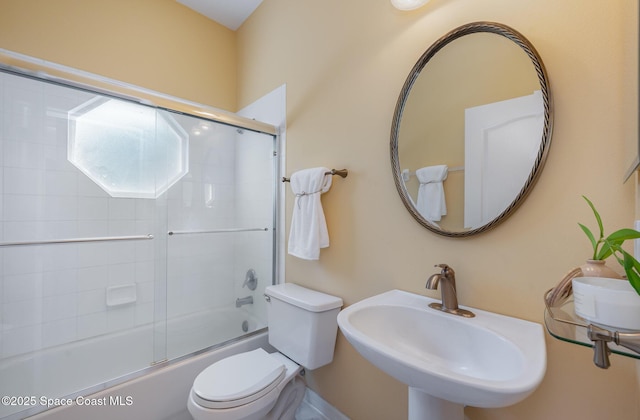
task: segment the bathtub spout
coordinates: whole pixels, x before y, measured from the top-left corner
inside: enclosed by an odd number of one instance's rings
[[[241,298],[237,298],[235,304],[236,308],[239,308],[247,304],[253,304],[253,296],[246,296],[248,297]]]

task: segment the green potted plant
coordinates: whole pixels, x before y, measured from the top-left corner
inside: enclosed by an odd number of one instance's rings
[[[591,230],[584,225],[579,223],[580,227],[590,240],[593,250],[592,259],[598,262],[602,262],[612,255],[623,268],[628,281],[610,277],[591,274],[582,266],[578,275],[571,280],[574,299],[574,310],[577,315],[595,324],[599,324],[616,329],[623,329],[640,330],[640,263],[630,254],[622,248],[623,243],[627,240],[640,238],[640,232],[627,228],[618,230],[605,237],[602,220],[594,205],[587,197],[583,196],[594,213],[598,226],[598,236],[596,237]]]
[[[602,219],[592,202],[585,196],[583,196],[593,212],[599,228],[599,236],[597,239],[590,229],[581,223],[577,223],[590,240],[593,250],[592,260],[603,261],[612,255],[623,268],[626,274],[627,279],[636,292],[640,295],[640,263],[630,254],[622,248],[623,243],[628,240],[640,238],[640,232],[636,230],[628,228],[624,228],[616,231],[605,237]]]

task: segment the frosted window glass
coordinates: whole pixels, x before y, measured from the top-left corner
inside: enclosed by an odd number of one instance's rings
[[[157,198],[188,172],[188,135],[169,113],[129,102],[101,97],[97,97],[71,110],[69,116],[68,160],[113,197]]]

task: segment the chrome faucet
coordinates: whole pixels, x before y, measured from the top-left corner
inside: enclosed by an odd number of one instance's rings
[[[243,305],[252,304],[253,304],[253,296],[247,296],[245,297],[236,299],[235,304],[236,308],[239,308],[243,306]]]
[[[428,289],[435,290],[440,285],[442,303],[433,303],[429,304],[429,307],[453,314],[469,318],[476,316],[471,312],[464,309],[460,309],[458,305],[454,270],[446,264],[439,264],[434,267],[440,267],[442,272],[431,275],[428,279],[425,287]]]

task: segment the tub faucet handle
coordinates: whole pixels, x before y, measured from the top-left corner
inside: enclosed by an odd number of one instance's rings
[[[244,283],[243,281],[242,287],[247,287],[252,291],[256,290],[257,286],[258,278],[254,269],[249,269],[246,273]]]

